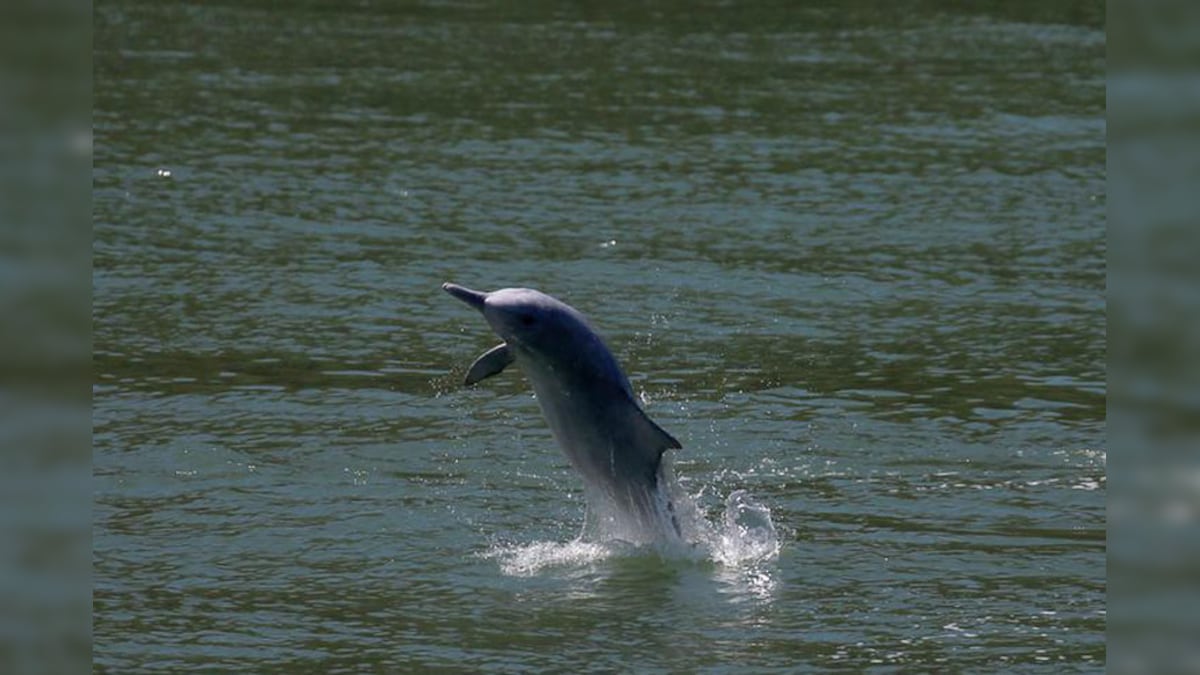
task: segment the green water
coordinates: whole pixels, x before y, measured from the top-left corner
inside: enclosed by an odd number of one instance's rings
[[[418,672],[437,669],[514,672],[1101,671],[1105,658],[1105,48],[1102,3],[816,3],[804,8],[674,4],[617,7],[528,3],[513,11],[466,4],[211,3],[188,5],[118,0],[95,7],[94,334],[94,658],[98,672]],[[535,286],[584,310],[603,333],[653,418],[684,445],[672,455],[678,479],[719,531],[728,497],[739,490],[770,512],[779,552],[721,558],[572,543],[584,521],[582,486],[553,441],[519,372],[507,372],[467,391],[458,383],[473,358],[496,342],[480,318],[438,288],[447,279],[478,288]]]

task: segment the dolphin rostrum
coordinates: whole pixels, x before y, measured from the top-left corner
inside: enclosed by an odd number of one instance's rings
[[[596,493],[621,514],[621,521],[637,525],[637,539],[653,539],[663,534],[679,534],[679,526],[668,494],[663,456],[665,449],[681,447],[678,441],[652,421],[638,405],[630,383],[604,342],[581,313],[559,300],[533,289],[507,288],[486,293],[445,282],[442,289],[480,311],[503,342],[480,356],[469,368],[464,383],[470,386],[501,371],[514,361],[531,381],[539,405],[552,433],[572,465],[583,477],[591,505]]]

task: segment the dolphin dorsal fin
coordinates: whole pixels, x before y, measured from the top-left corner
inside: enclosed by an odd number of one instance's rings
[[[501,372],[514,361],[514,356],[506,343],[502,343],[482,354],[470,367],[463,382],[467,385],[472,385]]]
[[[652,451],[652,455],[649,459],[654,462],[656,466],[663,452],[668,449],[681,449],[681,443],[660,427],[637,405],[632,406],[630,425],[638,448]]]

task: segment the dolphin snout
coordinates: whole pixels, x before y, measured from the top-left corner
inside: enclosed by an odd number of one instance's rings
[[[476,291],[453,283],[447,282],[442,285],[442,289],[458,299],[482,312],[487,294],[482,292]]]

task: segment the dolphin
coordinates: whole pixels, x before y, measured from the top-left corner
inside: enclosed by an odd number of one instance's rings
[[[617,511],[619,521],[638,527],[633,539],[654,540],[681,534],[666,485],[664,450],[682,448],[679,442],[650,419],[637,403],[632,387],[610,350],[583,314],[549,295],[527,288],[506,288],[487,293],[445,282],[443,290],[479,311],[503,342],[484,353],[468,368],[464,383],[469,386],[497,374],[515,362],[532,384],[536,399],[557,443],[584,481],[591,508],[596,494]]]

